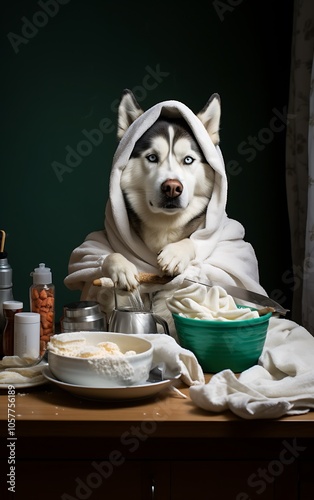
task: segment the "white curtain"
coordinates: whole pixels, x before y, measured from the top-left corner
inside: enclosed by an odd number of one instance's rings
[[[295,280],[293,287],[293,296],[292,319],[303,325],[314,335],[314,156],[313,124],[314,120],[313,84],[314,26],[314,0],[295,0],[294,13],[291,58],[291,70],[287,128],[286,159],[286,179],[288,206],[290,225],[293,269]]]

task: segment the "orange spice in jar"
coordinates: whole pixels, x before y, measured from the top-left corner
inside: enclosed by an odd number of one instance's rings
[[[51,335],[53,335],[55,331],[55,288],[52,282],[52,274],[50,268],[45,267],[45,263],[40,263],[38,268],[37,268],[30,274],[33,278],[33,284],[30,288],[30,308],[31,312],[40,313],[40,355],[44,354]]]

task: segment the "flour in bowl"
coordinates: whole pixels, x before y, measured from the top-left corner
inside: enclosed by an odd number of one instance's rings
[[[48,350],[56,354],[64,356],[84,358],[98,358],[119,357],[124,358],[137,353],[133,350],[130,350],[123,353],[122,352],[117,344],[109,341],[101,342],[96,345],[92,345],[88,343],[84,334],[80,332],[75,333],[65,333],[52,336],[48,345]]]

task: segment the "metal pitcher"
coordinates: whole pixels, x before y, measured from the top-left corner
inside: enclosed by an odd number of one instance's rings
[[[142,311],[129,307],[124,308],[115,308],[110,315],[108,322],[108,332],[114,332],[132,334],[139,334],[158,333],[157,324],[159,324],[163,327],[164,331],[167,335],[170,335],[168,325],[166,321],[158,315],[150,311]]]

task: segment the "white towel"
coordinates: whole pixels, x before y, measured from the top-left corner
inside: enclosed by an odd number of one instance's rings
[[[167,300],[167,306],[172,313],[176,313],[185,317],[203,320],[229,321],[255,318],[260,316],[257,311],[253,311],[248,307],[238,308],[234,299],[220,286],[207,287],[198,283],[194,283],[184,288],[181,288],[173,293],[172,297]]]
[[[153,365],[157,365],[161,363],[165,364],[164,378],[171,378],[175,374],[181,373],[181,379],[187,386],[202,385],[205,383],[204,374],[194,354],[190,351],[182,347],[170,336],[163,334],[147,334],[139,336],[152,342],[154,348],[153,357]]]
[[[15,385],[20,384],[31,385],[38,384],[46,381],[42,374],[42,370],[46,363],[42,363],[34,366],[26,366],[31,363],[35,360],[26,358],[21,358],[18,356],[5,356],[0,362],[0,384],[8,385],[10,384]]]
[[[222,412],[228,410],[245,419],[254,419],[277,418],[287,415],[295,415],[305,413],[314,408],[314,337],[306,330],[292,321],[274,317],[271,318],[264,348],[259,360],[259,364],[241,373],[239,377],[229,370],[224,370],[214,375],[208,383],[190,388],[190,397],[196,405],[206,410],[214,412]]]

